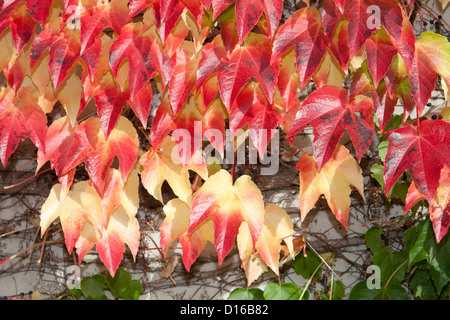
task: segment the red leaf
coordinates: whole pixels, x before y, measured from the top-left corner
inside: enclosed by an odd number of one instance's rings
[[[97,107],[97,111],[99,118],[101,127],[106,137],[108,137],[113,129],[129,97],[128,89],[122,92],[117,83],[113,80],[111,75],[108,73],[102,80],[99,85],[94,91],[93,94]]]
[[[375,90],[371,92],[371,96],[374,103],[375,110],[375,114],[378,120],[380,129],[383,132],[385,127],[391,118],[398,101],[398,96],[391,97],[388,93],[383,81],[379,87]]]
[[[440,74],[445,82],[450,85],[450,61],[448,58],[448,52],[450,52],[450,44],[446,38],[437,34],[429,32],[423,32],[414,45],[416,46],[415,54],[409,76],[409,82],[411,90],[411,94],[414,98],[419,115],[420,115],[431,96],[432,91],[435,89],[435,84],[438,78],[438,74]]]
[[[145,128],[147,127],[147,123],[151,107],[152,97],[152,87],[149,81],[139,92],[136,97],[132,101],[130,98],[129,103],[130,105],[136,115],[141,122],[142,126]]]
[[[12,1],[3,3],[3,8],[0,9],[0,34],[9,26],[10,26],[15,46],[16,53],[18,54],[26,44],[30,41],[33,36],[35,30],[36,24],[32,17],[30,15],[26,6],[25,2]]]
[[[137,137],[137,133],[131,123],[125,117],[120,117],[115,127],[107,139],[103,133],[98,118],[92,118],[85,121],[78,126],[75,133],[80,137],[81,143],[87,146],[86,150],[83,152],[82,159],[89,174],[99,194],[102,194],[106,177],[110,166],[115,156],[118,159],[123,180],[126,181],[128,175],[131,171],[137,159],[139,142]]]
[[[169,98],[175,115],[177,115],[196,85],[196,72],[200,57],[195,52],[192,42],[186,42],[176,51],[175,58],[175,65],[169,83]]]
[[[375,87],[378,87],[380,80],[384,77],[390,66],[393,58],[397,53],[397,49],[393,45],[391,40],[388,34],[381,28],[373,34],[371,38],[367,39],[365,44],[367,56],[367,62],[368,68],[373,79]]]
[[[154,54],[157,49],[154,47],[159,47],[149,34],[144,32],[142,23],[129,24],[125,25],[119,37],[113,44],[111,47],[109,57],[109,64],[114,78],[118,77],[117,76],[118,69],[123,60],[127,58],[130,66],[128,81],[131,97],[134,98],[150,79],[156,71],[156,63]]]
[[[439,185],[439,180],[440,172],[444,164],[450,165],[450,140],[448,139],[450,132],[450,124],[440,120],[425,120],[420,123],[418,128],[410,126],[400,128],[391,133],[389,137],[383,176],[384,176],[385,190],[386,194],[388,195],[392,187],[406,169],[418,187],[421,193],[425,195],[428,201],[431,202]]]
[[[351,0],[347,2],[344,11],[344,17],[349,20],[348,28],[349,34],[348,38],[350,53],[350,59],[353,58],[367,40],[377,28],[377,22],[386,29],[386,30],[394,39],[398,39],[401,35],[403,26],[402,24],[403,18],[401,8],[397,0]],[[371,10],[373,7],[376,11]],[[379,21],[376,20],[378,17]]]
[[[273,106],[268,101],[260,85],[256,82],[251,82],[241,91],[232,107],[230,115],[230,129],[235,130],[242,129],[247,123],[254,146],[257,148],[259,155],[263,158],[267,146],[271,139],[278,124],[279,117]],[[230,138],[234,138],[234,134],[232,134]]]
[[[53,122],[49,127],[47,131],[45,149],[40,149],[38,152],[38,170],[46,161],[50,161],[51,166],[55,171],[61,183],[64,176],[82,162],[81,155],[88,146],[82,144],[78,135],[75,134],[75,129],[70,124],[68,117],[61,117]]]
[[[227,52],[222,40],[222,38],[219,34],[219,36],[215,37],[211,43],[206,44],[203,48],[201,58],[199,62],[196,77],[196,82],[197,88],[200,88],[207,79],[213,74],[217,72],[221,69],[226,66],[227,58]]]
[[[281,27],[274,38],[273,47],[273,54],[271,58],[271,63],[275,63],[281,56],[285,52],[295,45],[297,69],[299,75],[300,83],[302,88],[314,73],[321,62],[326,50],[326,43],[321,24],[320,12],[316,9],[312,8],[302,8],[294,13]]]
[[[450,224],[450,170],[448,166],[445,166],[441,171],[439,186],[434,197],[432,202],[429,205],[430,215],[437,242],[439,243],[442,238],[447,234]],[[426,198],[418,189],[414,181],[409,187],[405,202],[404,213],[408,212],[411,208],[421,200]]]
[[[314,130],[314,136],[313,145],[314,153],[318,163],[319,172],[331,157],[345,129],[349,132],[356,151],[357,160],[361,160],[363,155],[370,145],[374,131],[374,126],[372,114],[373,110],[373,104],[370,98],[362,96],[358,96],[349,102],[347,90],[341,87],[330,85],[326,85],[310,94],[300,107],[288,136],[292,136],[309,125],[313,126]]]
[[[192,95],[183,106],[179,113],[174,120],[174,124],[176,132],[173,136],[176,142],[180,161],[184,165],[189,165],[194,154],[203,146],[201,145],[203,137],[204,127],[203,117],[200,110],[199,106]]]
[[[49,15],[50,9],[52,5],[53,1],[54,0],[27,0],[26,3],[28,9],[30,14],[36,22],[40,24],[43,28]]]
[[[222,99],[228,111],[229,111],[239,92],[246,83],[254,76],[261,84],[265,94],[270,103],[273,101],[273,95],[275,91],[277,79],[279,71],[278,66],[270,65],[271,49],[271,42],[266,36],[252,33],[245,39],[243,47],[236,47],[231,54],[229,64],[226,69],[219,70],[218,75],[219,88]]]
[[[226,170],[221,170],[209,178],[196,193],[191,207],[189,233],[196,229],[202,222],[211,217],[215,225],[214,238],[214,243],[218,256],[218,261],[220,265],[226,256],[230,251],[234,243],[234,238],[238,234],[240,224],[247,221],[254,246],[261,231],[264,219],[264,204],[260,190],[257,187],[251,180],[249,176],[240,176],[233,185],[232,176]],[[217,188],[220,184],[221,188]]]
[[[38,149],[45,149],[45,141],[47,129],[47,119],[45,114],[39,106],[32,95],[32,89],[29,85],[25,87],[21,87],[16,96],[10,88],[4,87],[0,92],[0,160],[5,167],[10,156],[16,149],[20,141],[30,138]]]
[[[213,20],[214,20],[226,9],[235,1],[233,0],[211,0],[211,4],[213,9]]]
[[[150,137],[152,147],[155,149],[159,146],[162,140],[175,128],[173,111],[168,99],[164,99],[158,107],[156,111],[155,115],[152,121]]]
[[[257,23],[264,12],[267,21],[269,32],[269,37],[272,38],[280,20],[283,8],[283,0],[260,0],[254,1],[236,0],[236,18],[237,32],[239,39],[239,43],[242,43],[244,39]]]
[[[289,132],[293,121],[298,110],[300,106],[300,102],[298,98],[298,89],[300,85],[296,69],[294,51],[284,57],[281,64],[279,77],[277,85],[281,96],[284,102],[284,112],[281,116],[281,121],[280,123],[285,131]]]
[[[364,61],[360,68],[357,69],[353,75],[352,81],[350,85],[349,93],[350,95],[350,99],[358,95],[364,95],[371,92],[375,89],[372,78],[369,72],[366,61],[365,63]]]
[[[102,2],[100,0],[92,10],[86,10],[81,14],[80,19],[81,26],[80,30],[81,50],[81,54],[82,54],[93,45],[96,39],[105,28],[109,27],[113,28],[116,33],[120,34],[123,27],[126,24],[128,16],[128,10],[127,6],[128,0],[114,0]]]

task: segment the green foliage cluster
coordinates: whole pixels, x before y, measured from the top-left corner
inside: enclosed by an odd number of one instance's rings
[[[105,276],[97,274],[90,277],[85,277],[81,280],[79,289],[75,288],[69,289],[69,295],[75,299],[83,298],[86,300],[110,300],[105,292],[109,292],[113,298],[127,300],[137,300],[143,291],[141,283],[137,280],[132,280],[131,275],[129,272],[123,269],[118,269],[114,277],[111,277],[109,273]]]

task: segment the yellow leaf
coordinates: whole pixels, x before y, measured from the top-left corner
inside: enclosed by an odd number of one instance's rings
[[[442,10],[445,10],[447,6],[450,1],[450,0],[439,0],[439,2],[440,2],[442,6]]]
[[[256,243],[256,253],[253,253],[253,247],[248,225],[243,223],[240,228],[237,240],[239,252],[249,285],[263,273],[267,266],[278,275],[279,273],[279,257],[281,249],[281,244],[283,239],[287,247],[290,255],[294,257],[293,233],[294,235],[293,225],[289,216],[282,208],[270,203],[265,208],[264,223],[260,234]]]
[[[251,285],[260,275],[268,271],[267,266],[264,262],[261,257],[258,253],[253,253],[253,243],[247,223],[243,222],[239,229],[239,233],[237,237],[237,245],[241,262],[241,266],[244,270],[247,280],[247,287]]]
[[[141,175],[143,185],[151,195],[161,202],[163,203],[163,200],[161,192],[161,187],[164,181],[167,181],[175,194],[184,202],[187,202],[192,193],[191,185],[189,179],[188,169],[183,167],[181,164],[175,164],[173,160],[178,157],[178,151],[175,142],[171,140],[170,136],[167,136],[156,150],[151,149],[140,158],[140,163],[143,168]]]
[[[351,201],[350,202],[351,185],[355,187],[364,199],[364,189],[362,171],[357,162],[350,154],[344,146],[339,144],[331,159],[325,165],[320,172],[318,172],[316,159],[310,154],[306,152],[299,160],[297,164],[297,168],[300,172],[300,184],[299,203],[302,222],[310,211],[321,194],[324,194],[330,208],[333,213],[346,229],[348,228],[348,219]]]
[[[76,123],[76,120],[80,106],[80,104],[82,93],[82,89],[81,80],[74,71],[61,85],[58,89],[56,94],[57,98],[63,106],[66,112],[69,119],[71,125],[74,127]]]
[[[325,85],[332,85],[341,86],[345,78],[345,74],[341,66],[334,56],[327,50],[325,55],[321,64],[315,73],[312,77],[314,81],[318,88],[319,88]]]

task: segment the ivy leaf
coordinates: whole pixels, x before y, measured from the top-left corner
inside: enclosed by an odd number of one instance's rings
[[[431,277],[439,295],[443,287],[448,283],[450,276],[450,259],[448,253],[450,249],[450,243],[448,235],[441,239],[440,243],[437,244],[430,219],[427,218],[426,220],[419,222],[418,226],[410,229],[405,232],[404,241],[406,251],[409,257],[409,264],[411,265],[422,260],[426,260],[430,270]]]
[[[183,262],[187,270],[189,271],[191,266],[195,261],[203,250],[207,241],[214,243],[214,226],[212,221],[206,221],[193,231],[188,233],[189,224],[190,206],[186,203],[177,198],[176,198],[169,201],[163,208],[166,216],[160,228],[161,232],[160,237],[161,246],[163,250],[164,256],[166,256],[170,246],[177,237],[182,247],[182,256]]]
[[[398,97],[399,96],[395,95],[391,97],[389,94],[384,81],[382,81],[377,88],[370,93],[372,98],[375,110],[375,114],[378,120],[380,130],[384,131],[393,114],[398,101]]]
[[[243,288],[238,288],[233,290],[230,294],[228,298],[228,300],[264,300],[264,293],[261,289],[257,288],[251,288],[247,290]]]
[[[274,134],[277,126],[279,117],[275,109],[277,107],[276,102],[272,105],[265,96],[261,85],[256,82],[251,82],[241,91],[231,109],[230,118],[230,129],[235,130],[242,129],[247,123],[250,130],[250,134],[253,144],[257,149],[259,154],[263,159],[266,148]],[[230,138],[234,138],[234,134],[232,133]]]
[[[442,76],[443,80],[448,84],[450,84],[450,44],[446,38],[435,33],[427,32],[423,32],[417,40],[415,44],[415,54],[409,77],[409,82],[411,89],[411,94],[414,98],[417,108],[420,115],[431,96],[431,92],[435,89],[435,84],[438,78],[438,74]]]
[[[408,284],[412,291],[414,295],[422,300],[439,300],[439,296],[436,291],[436,287],[435,287],[430,274],[428,270],[420,269],[418,268],[412,275],[408,280]]]
[[[314,8],[302,8],[294,13],[280,28],[274,38],[273,47],[273,53],[270,62],[272,64],[276,62],[282,55],[295,45],[296,61],[297,69],[301,87],[303,88],[308,80],[314,73],[320,64],[326,51],[326,43],[321,24],[320,12]]]
[[[329,206],[339,222],[347,229],[350,206],[350,196],[351,190],[350,185],[354,185],[364,200],[364,189],[362,172],[355,160],[344,146],[338,145],[331,159],[325,164],[319,173],[317,162],[311,154],[305,153],[299,160],[296,167],[299,171],[300,181],[300,186],[299,203],[302,222],[321,194],[324,194]]]
[[[122,91],[119,86],[114,80],[111,74],[107,73],[100,82],[99,85],[92,93],[95,98],[100,125],[106,137],[108,137],[114,128],[129,97],[129,93],[128,90]]]
[[[365,234],[365,240],[367,247],[371,250],[374,255],[378,250],[382,249],[382,237],[383,233],[382,228],[378,227],[371,227]]]
[[[51,190],[50,193],[42,207],[40,219],[41,235],[43,235],[53,221],[59,217],[61,222],[63,231],[65,236],[65,242],[68,252],[71,253],[80,235],[81,230],[88,217],[83,211],[83,205],[80,198],[80,193],[83,192],[86,186],[86,182],[75,184],[74,188],[67,193],[63,190],[60,184],[55,184]]]
[[[158,107],[152,121],[150,136],[151,145],[155,148],[159,146],[161,142],[175,127],[174,119],[173,110],[168,99],[168,98],[162,100],[161,104]]]
[[[265,208],[264,224],[255,246],[256,251],[259,255],[259,259],[254,257],[256,255],[253,251],[253,245],[249,229],[247,223],[242,223],[239,229],[239,233],[237,239],[239,253],[242,263],[242,267],[244,268],[249,285],[263,272],[267,270],[266,265],[275,273],[279,276],[279,259],[282,239],[284,240],[291,256],[294,256],[294,247],[292,239],[294,232],[292,223],[288,215],[284,210],[277,206],[269,203]]]
[[[217,72],[221,69],[226,66],[227,58],[227,51],[224,45],[221,34],[212,39],[214,40],[203,47],[202,54],[198,66],[196,74],[196,82],[197,88],[200,88],[207,79],[213,74]]]
[[[42,39],[45,42],[50,41],[49,50],[50,54],[49,69],[54,90],[56,91],[65,79],[69,70],[75,65],[78,60],[80,53],[80,45],[79,30],[66,28],[58,34],[44,34],[50,37]],[[32,59],[31,66],[37,59],[37,54],[34,50],[42,45],[35,46],[36,43],[40,41],[40,33],[36,38],[33,43],[32,51],[31,55]]]
[[[432,202],[429,204],[430,218],[433,223],[433,227],[438,244],[447,233],[450,223],[450,171],[448,166],[444,166],[441,172],[438,188]],[[405,206],[404,211],[407,212],[416,204],[420,201],[426,198],[418,189],[415,183],[411,183],[409,187],[405,202]]]
[[[287,133],[291,129],[291,125],[300,106],[298,95],[299,82],[298,75],[296,71],[295,57],[295,53],[292,51],[291,53],[287,54],[282,58],[282,62],[280,66],[280,72],[278,81],[277,86],[280,92],[281,97],[284,103],[283,112],[280,116],[280,124]]]
[[[153,148],[141,156],[140,163],[143,168],[141,175],[143,185],[150,194],[162,203],[164,203],[161,192],[161,187],[164,181],[167,181],[173,191],[182,201],[187,202],[192,193],[188,170],[179,162],[177,163],[172,160],[179,161],[177,147],[174,141],[171,141],[171,137],[167,136],[158,147]],[[174,154],[176,158],[172,158]]]
[[[45,144],[47,128],[47,117],[38,104],[37,97],[33,95],[32,88],[29,84],[20,88],[17,95],[8,87],[3,87],[0,92],[0,121],[2,125],[0,127],[0,159],[4,167],[10,156],[16,149],[20,141],[30,138],[38,149],[45,148]]]
[[[283,0],[259,0],[252,2],[248,2],[244,0],[236,0],[236,19],[237,31],[239,39],[239,43],[243,43],[244,39],[257,23],[264,12],[267,21],[269,32],[269,36],[272,38],[278,26],[279,21],[281,17],[283,8]]]
[[[341,87],[330,85],[326,85],[310,94],[302,104],[298,112],[288,135],[291,137],[309,125],[313,126],[314,130],[314,138],[313,142],[314,154],[318,162],[318,166],[319,172],[332,155],[338,142],[346,129],[349,133],[356,151],[357,159],[360,160],[370,144],[374,131],[374,126],[372,113],[373,105],[371,98],[361,96],[357,96],[350,102],[347,90]]]
[[[387,248],[380,248],[373,253],[372,260],[373,264],[379,267],[381,271],[381,285],[384,286],[386,285],[389,286],[396,284],[400,284],[404,279],[405,274],[408,267],[408,257],[406,253],[402,252],[392,252]]]
[[[370,10],[372,5],[379,10],[379,24],[384,27],[390,36],[396,39],[400,38],[403,27],[402,23],[403,21],[402,11],[399,3],[395,0],[354,0],[352,1],[347,1],[344,10],[344,17],[349,20],[348,27],[348,35],[349,55],[351,60],[361,48],[366,41],[379,26],[375,24],[378,22],[372,19],[377,18],[376,14],[373,17],[373,10]]]
[[[189,233],[191,232],[205,220],[211,216],[215,225],[214,242],[218,256],[219,265],[221,264],[226,256],[230,251],[234,242],[234,238],[238,233],[239,227],[243,221],[247,222],[253,243],[256,244],[258,238],[262,228],[264,219],[264,205],[261,192],[255,184],[251,181],[250,177],[245,175],[238,178],[234,184],[231,175],[226,171],[222,169],[211,177],[203,184],[194,197],[191,209]],[[222,188],[216,188],[219,184]]]
[[[388,195],[392,187],[404,171],[408,170],[413,180],[417,185],[421,193],[425,195],[430,204],[434,196],[439,185],[439,180],[440,172],[444,164],[450,165],[450,147],[448,137],[450,133],[450,124],[439,120],[425,120],[420,123],[418,128],[408,126],[400,128],[392,132],[389,137],[384,172],[385,193]]]
[[[196,76],[198,64],[199,64],[200,56],[196,54],[195,49],[192,42],[185,41],[177,50],[174,57],[175,61],[176,61],[173,70],[169,83],[169,99],[174,111],[175,117],[179,113],[182,107],[195,87],[196,81]]]
[[[116,80],[120,64],[127,58],[129,63],[128,83],[132,100],[138,93],[153,76],[157,70],[161,74],[164,86],[169,80],[172,64],[165,54],[157,40],[157,36],[152,28],[145,29],[143,23],[131,23],[125,25],[118,39],[112,45],[110,49],[109,62],[113,76]]]
[[[377,87],[381,80],[385,75],[388,70],[393,58],[397,54],[397,50],[394,46],[389,36],[383,28],[379,28],[372,36],[372,37],[366,40],[365,45],[367,56],[367,62],[368,68],[373,79],[375,87]]]
[[[87,147],[80,156],[83,161],[86,165],[86,169],[100,194],[103,192],[105,180],[114,157],[118,158],[121,173],[125,182],[137,159],[139,149],[138,147],[139,143],[135,129],[129,121],[124,117],[120,117],[116,124],[115,128],[111,132],[108,138],[106,138],[101,128],[98,118],[91,118],[81,123],[76,130],[76,134],[79,135],[81,143]]]
[[[379,292],[374,298],[374,300],[409,300],[409,297],[408,292],[404,287],[399,284],[391,284],[386,287],[383,287]]]
[[[80,283],[80,287],[84,297],[88,300],[92,299],[93,300],[107,300],[104,290],[108,287],[105,282],[105,277],[99,275],[95,275],[91,277],[84,277]]]
[[[254,77],[259,81],[269,102],[272,103],[279,72],[278,66],[272,65],[270,62],[272,51],[272,46],[271,42],[266,36],[254,33],[250,33],[245,40],[242,46],[236,47],[233,51],[230,56],[228,67],[218,70],[218,78],[220,94],[226,108],[229,111],[239,92],[246,83]]]
[[[273,283],[269,283],[266,287],[264,291],[264,296],[265,300],[297,300],[300,298],[302,291],[293,283],[287,283],[280,285]]]
[[[53,0],[28,0],[30,1],[26,1],[26,4],[30,14],[36,22],[40,24],[41,27],[44,27],[46,21],[49,16],[51,5],[52,7]]]
[[[101,34],[104,29],[111,27],[118,34],[120,34],[122,29],[127,21],[128,14],[127,1],[121,0],[113,0],[111,1],[98,1],[94,6],[87,6],[80,16],[80,23],[81,25],[80,30],[81,50],[81,54],[85,53],[94,43],[96,38]]]
[[[18,55],[23,47],[32,39],[36,26],[36,24],[29,12],[26,3],[21,1],[9,1],[5,2],[1,1],[0,4],[0,34],[9,26],[11,30],[13,37],[15,50]]]
[[[136,218],[130,219],[126,212],[120,206],[113,214],[110,219],[107,228],[102,229],[100,234],[101,234],[96,243],[96,249],[99,254],[99,257],[107,268],[110,274],[114,277],[115,273],[118,268],[123,256],[125,249],[124,243],[126,243],[130,249],[133,257],[135,259],[139,245],[140,237],[139,224]]]

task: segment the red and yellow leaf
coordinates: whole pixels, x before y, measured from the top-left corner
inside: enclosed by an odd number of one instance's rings
[[[234,243],[234,239],[242,222],[247,222],[254,245],[255,244],[261,232],[264,219],[264,204],[261,192],[258,188],[251,180],[249,176],[240,176],[233,185],[232,176],[226,170],[221,170],[210,177],[195,194],[191,208],[189,233],[192,231],[208,218],[212,218],[215,226],[214,237],[214,243],[218,256],[218,261],[220,265],[226,256],[230,251]]]

